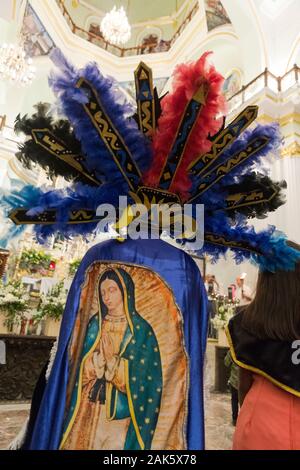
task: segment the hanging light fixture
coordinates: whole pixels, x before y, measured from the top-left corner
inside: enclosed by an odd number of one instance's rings
[[[131,35],[131,28],[125,11],[122,5],[118,10],[115,5],[112,10],[103,17],[100,27],[101,31],[105,40],[113,44],[117,45],[124,44],[130,39]]]
[[[22,85],[27,85],[31,83],[35,76],[35,67],[32,66],[32,59],[26,57],[26,53],[22,44],[22,43],[17,45],[11,44],[2,44],[0,47],[0,80],[8,80],[14,83],[18,83]]]

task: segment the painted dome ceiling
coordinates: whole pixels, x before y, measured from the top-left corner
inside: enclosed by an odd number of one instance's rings
[[[192,19],[196,13],[205,11],[206,23],[201,23],[205,31],[210,31],[221,26],[231,26],[230,20],[220,0],[202,0],[203,4],[197,0],[153,0],[149,3],[142,0],[55,0],[69,27],[73,33],[119,57],[169,51],[170,49]],[[22,35],[25,40],[25,46],[27,53],[31,56],[48,55],[54,44],[45,27],[41,22],[29,2],[23,19]],[[102,19],[115,5],[118,7],[123,6],[126,11],[132,31],[131,37],[127,43],[119,47],[113,45],[104,40],[100,27]]]
[[[112,10],[114,6],[118,7],[122,6],[126,11],[132,30],[131,39],[124,45],[124,49],[133,49],[127,55],[133,55],[144,53],[162,52],[169,49],[198,10],[203,7],[206,14],[206,22],[208,31],[225,24],[230,24],[230,20],[220,0],[202,0],[203,4],[197,0],[153,0],[149,3],[142,0],[56,0],[64,16],[68,18],[74,33],[102,47],[104,46],[97,42],[101,36],[100,25],[105,14]],[[115,54],[115,51],[105,48]],[[137,48],[142,45],[142,49]]]

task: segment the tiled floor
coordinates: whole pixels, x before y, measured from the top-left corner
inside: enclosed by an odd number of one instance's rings
[[[235,428],[231,424],[231,413],[230,394],[210,393],[210,398],[209,403],[206,409],[205,431],[206,437],[206,450],[230,450],[232,446],[232,439]]]
[[[230,395],[211,392],[213,388],[214,354],[214,348],[212,344],[209,344],[207,352],[207,360],[205,386],[205,403],[206,425],[206,449],[211,450],[230,450],[234,428],[231,424]],[[0,449],[5,449],[17,434],[21,428],[28,415],[29,409],[29,404],[0,404]]]
[[[231,448],[232,436],[234,429],[231,425],[230,410],[230,400],[229,395],[211,393],[209,403],[206,410],[206,449],[211,450],[228,450]],[[18,405],[17,407],[12,405],[0,405],[0,449],[5,449],[17,434],[21,428],[28,415],[28,405]]]
[[[29,411],[29,404],[9,404],[11,405],[2,404],[0,407],[0,449],[6,449],[9,444],[14,438],[18,433],[26,419],[28,415]]]
[[[213,392],[214,388],[215,362],[215,343],[209,341],[206,353],[206,361],[204,386],[205,404],[205,423],[206,445],[206,450],[230,450],[232,446],[232,439],[235,428],[231,425],[231,403],[230,394],[224,394]]]

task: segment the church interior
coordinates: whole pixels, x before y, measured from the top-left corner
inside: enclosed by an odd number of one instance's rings
[[[82,115],[71,111],[71,100],[86,110],[80,87],[87,86],[87,75],[72,88],[52,70],[64,60],[68,61],[69,81],[73,83],[72,66],[81,71],[90,62],[105,78],[104,88],[111,80],[119,99],[134,110],[137,121],[152,111],[142,103],[155,102],[157,113],[172,105],[170,97],[176,83],[173,78],[179,64],[198,63],[206,52],[212,53],[205,58],[222,78],[220,94],[224,106],[215,119],[223,122],[221,130],[242,116],[252,121],[251,112],[255,113],[255,125],[278,130],[278,142],[259,164],[261,182],[267,174],[275,183],[247,193],[248,202],[264,197],[267,206],[274,202],[272,208],[259,215],[247,214],[248,222],[258,234],[263,229],[285,234],[285,238],[298,244],[300,229],[299,205],[300,189],[296,180],[300,174],[300,0],[136,0],[0,0],[0,363],[0,450],[14,449],[30,414],[32,398],[37,381],[58,337],[62,345],[67,323],[67,313],[77,288],[85,295],[85,287],[79,281],[87,255],[111,238],[110,230],[93,235],[86,230],[80,234],[71,228],[66,235],[62,224],[51,233],[51,204],[45,205],[48,212],[33,210],[26,213],[26,204],[20,202],[26,191],[48,191],[56,197],[71,191],[71,183],[63,174],[37,164],[37,156],[47,152],[55,157],[64,147],[60,136],[56,141],[47,127],[48,116],[68,115],[68,136],[75,130],[76,138],[88,148],[88,123],[77,131]],[[231,251],[215,256],[213,250],[187,254],[198,269],[185,274],[194,278],[177,285],[183,296],[189,282],[195,283],[199,277],[207,305],[207,330],[203,355],[203,387],[205,450],[231,450],[241,436],[244,415],[238,418],[237,385],[233,384],[233,370],[231,340],[225,330],[231,318],[244,307],[255,305],[261,291],[256,287],[260,269],[249,256],[242,257]],[[167,287],[163,290],[164,271],[154,271],[151,278],[141,257],[157,258],[155,241],[132,258],[127,254],[131,249],[131,242],[118,240],[116,249],[125,255],[115,262],[123,262],[120,269],[111,267],[112,274],[106,278],[99,266],[100,310],[109,312],[103,321],[104,359],[108,360],[116,343],[104,334],[111,304],[106,299],[105,283],[118,283],[125,305],[128,325],[153,334],[162,354],[167,354],[157,321],[149,305],[163,316],[165,307],[158,304],[159,295],[168,298],[170,316],[183,309],[173,286],[174,303]],[[142,429],[136,431],[136,442],[131,436],[134,402],[126,387],[130,413],[125,419],[104,421],[105,432],[122,433],[121,421],[128,431],[124,446],[115,449],[134,449],[144,441],[146,448],[160,449],[159,426],[152,432],[152,447]],[[76,448],[76,426],[79,422],[80,412],[70,419],[59,448]],[[74,156],[71,173],[80,172],[83,183],[97,184],[100,175],[83,173],[82,158]],[[284,390],[291,389],[300,420],[300,384],[291,378]],[[187,435],[188,444],[170,442],[168,449],[200,449],[201,445]],[[109,449],[110,438],[99,437],[100,416],[97,430],[95,425],[95,449]],[[100,378],[101,358],[100,349],[96,383],[89,396],[100,396],[104,378]],[[170,378],[162,355],[162,404]],[[136,306],[131,306],[129,293],[133,281],[136,289]],[[199,294],[192,293],[188,309],[196,308]],[[83,226],[89,214],[75,206]],[[15,212],[8,215],[7,206],[14,198]],[[136,376],[127,369],[132,390]],[[143,79],[150,79],[151,89],[142,88]],[[198,99],[203,110],[208,92]],[[207,191],[208,196],[204,203],[209,205],[215,195]],[[142,129],[151,141],[153,128]],[[32,124],[36,116],[41,113],[41,125]],[[187,352],[191,340],[184,329]],[[295,439],[294,449],[300,449],[300,437]],[[174,324],[170,324],[170,335],[174,327],[174,345],[177,340]],[[31,441],[38,443],[36,428]],[[158,423],[167,412],[163,407]],[[277,203],[276,189],[283,199]],[[143,267],[143,278],[135,263]],[[140,289],[151,289],[143,297]],[[281,382],[275,373],[272,383]],[[135,147],[128,139],[127,150]],[[123,385],[116,386],[123,397]],[[94,327],[90,320],[85,332]],[[35,231],[34,224],[40,224],[42,229]],[[127,163],[127,171],[132,171],[132,163]],[[75,325],[72,335],[73,341],[77,333]],[[126,360],[126,351],[118,363]],[[104,264],[112,260],[110,253]],[[133,319],[142,316],[139,324]],[[72,360],[79,362],[75,352]],[[213,146],[215,137],[209,134]],[[142,419],[136,410],[136,420]],[[63,169],[64,156],[59,162]],[[37,150],[41,137],[44,141]],[[232,204],[238,204],[232,195]],[[166,262],[166,280],[169,275]]]

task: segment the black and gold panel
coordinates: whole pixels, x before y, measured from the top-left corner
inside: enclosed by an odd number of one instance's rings
[[[84,164],[84,158],[82,155],[76,154],[68,148],[66,144],[47,128],[41,129],[32,129],[31,131],[32,137],[37,145],[41,147],[50,154],[58,158],[63,161],[68,165],[77,170],[79,174],[83,177],[84,182],[98,186],[102,184],[101,180],[92,172],[88,171]]]
[[[249,142],[246,148],[240,151],[224,162],[215,167],[214,169],[205,174],[197,189],[192,197],[188,202],[191,202],[213,186],[215,184],[219,182],[222,178],[228,174],[238,166],[243,163],[248,159],[264,148],[270,141],[270,136],[261,136],[256,138]]]
[[[258,106],[247,106],[227,127],[223,129],[212,138],[212,146],[210,151],[202,155],[200,155],[190,164],[189,169],[192,175],[199,176],[208,170],[211,165],[216,162],[218,158],[241,134],[256,118],[258,113]]]
[[[145,63],[141,62],[137,68],[134,73],[135,77],[136,96],[137,108],[138,124],[139,128],[143,133],[149,137],[153,134],[156,128],[156,118],[155,99],[155,95],[153,86],[153,82],[152,71]]]
[[[155,204],[182,204],[180,199],[178,195],[175,194],[168,191],[165,191],[153,188],[143,186],[138,189],[137,194],[138,198],[144,203],[147,199],[150,203]]]
[[[262,188],[262,187],[249,191],[240,192],[233,194],[229,195],[226,199],[226,210],[234,210],[239,209],[243,207],[248,207],[268,203],[279,194],[280,188],[277,186],[273,185],[268,187]]]
[[[140,171],[136,163],[119,132],[114,126],[102,104],[97,92],[89,82],[81,77],[75,86],[83,90],[88,98],[88,102],[82,106],[90,118],[101,139],[102,140],[120,172],[128,184],[131,190],[135,190],[138,186],[141,176]]]
[[[55,224],[57,220],[56,210],[49,210],[45,211],[40,214],[36,215],[28,215],[29,208],[20,208],[14,210],[9,214],[9,218],[17,225],[30,224],[35,224],[48,225]],[[82,209],[80,210],[74,210],[69,212],[69,220],[65,223],[70,224],[95,223],[99,222],[102,218],[96,216],[96,212],[93,210]]]
[[[192,98],[187,104],[178,128],[166,163],[160,175],[159,187],[164,190],[168,190],[172,183],[176,175],[176,173],[181,162],[185,150],[188,143],[189,137],[196,123],[198,117],[205,103],[208,92],[208,87],[204,82],[199,88]]]
[[[250,252],[257,254],[261,254],[261,252],[257,249],[251,246],[249,243],[241,241],[237,241],[229,238],[223,235],[221,235],[213,233],[206,232],[204,235],[204,242],[206,243],[210,243],[214,245],[227,247],[228,248],[242,250]]]

